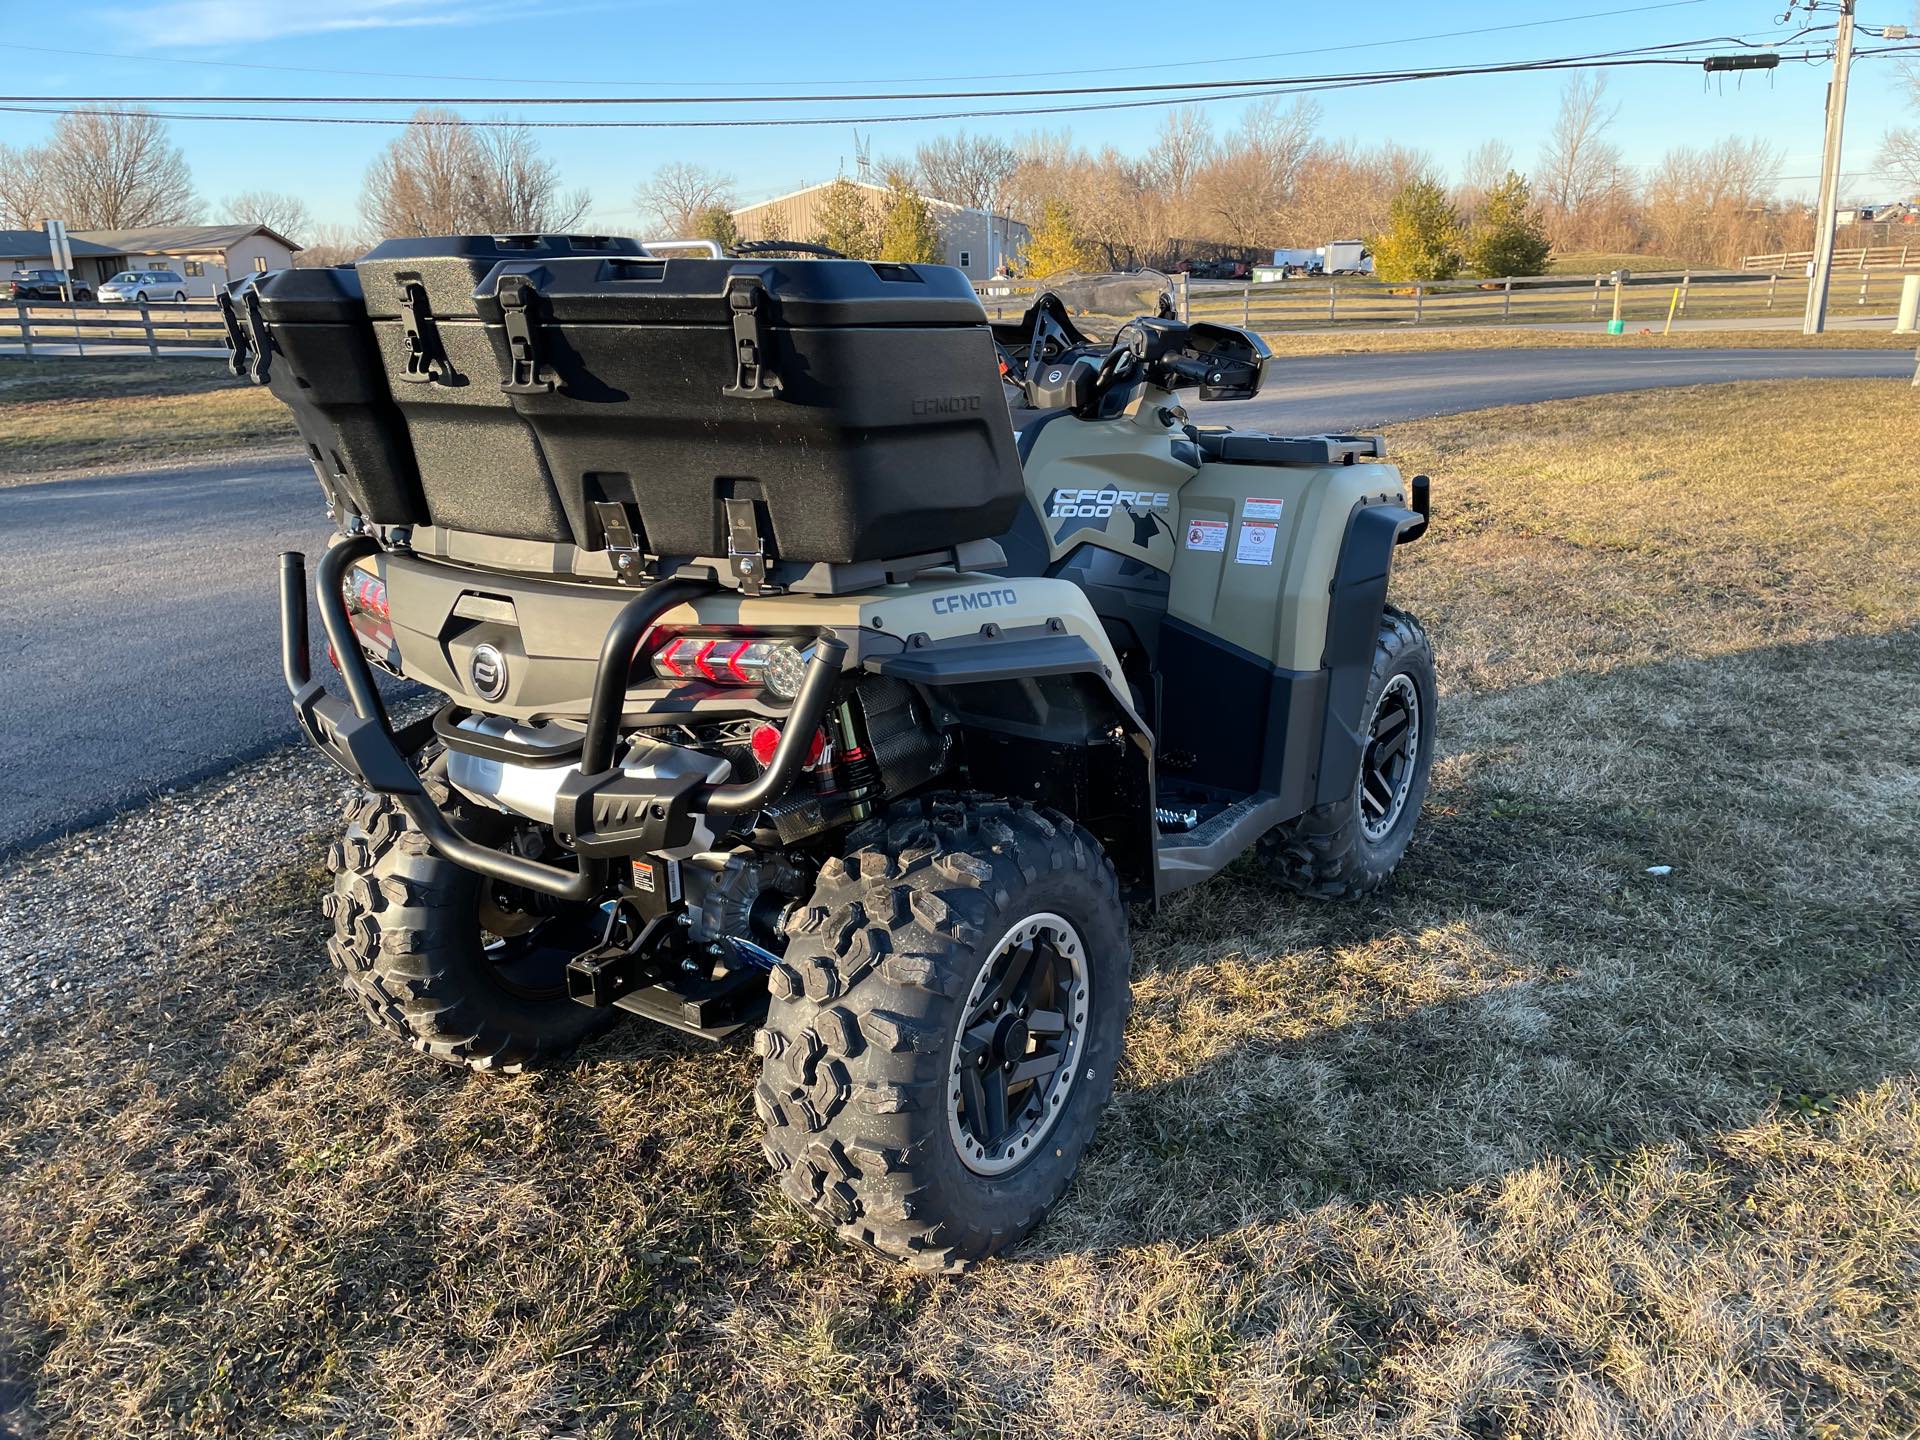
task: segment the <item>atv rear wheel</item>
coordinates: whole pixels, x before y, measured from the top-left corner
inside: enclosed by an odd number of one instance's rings
[[[787,953],[771,977],[771,1010],[755,1044],[764,1064],[754,1101],[766,1128],[765,1150],[787,1194],[842,1235],[923,1269],[954,1271],[1011,1247],[1030,1232],[1065,1190],[1110,1096],[1129,1005],[1130,945],[1115,873],[1093,837],[1060,815],[1005,801],[947,795],[904,805],[850,834],[847,854],[824,864],[808,907],[790,925]]]
[[[1360,766],[1351,791],[1339,801],[1312,810],[1265,836],[1260,849],[1276,879],[1297,892],[1326,899],[1368,894],[1385,884],[1409,845],[1427,790],[1435,736],[1436,688],[1432,648],[1417,618],[1388,605],[1383,612],[1365,703],[1367,728]]]
[[[334,879],[321,908],[334,926],[327,953],[349,992],[361,1001],[375,1024],[398,1034],[422,1053],[475,1070],[513,1073],[558,1059],[612,1023],[620,1011],[589,1008],[566,997],[565,964],[598,940],[599,913],[593,906],[558,904],[497,884],[438,855],[394,801],[368,795],[349,806],[342,833],[329,849],[327,862]],[[461,814],[462,828],[478,832],[503,823],[491,814]]]

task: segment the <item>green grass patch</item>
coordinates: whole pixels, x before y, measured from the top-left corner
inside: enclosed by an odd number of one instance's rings
[[[66,473],[118,468],[298,445],[297,434],[287,410],[264,389],[244,384],[228,373],[223,362],[197,359],[123,360],[0,358],[0,486]]]

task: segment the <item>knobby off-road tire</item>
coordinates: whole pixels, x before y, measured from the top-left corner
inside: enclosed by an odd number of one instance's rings
[[[1111,1093],[1129,1003],[1129,934],[1113,868],[1091,835],[1056,813],[978,796],[943,796],[905,804],[849,834],[845,856],[826,861],[806,910],[789,927],[789,946],[771,977],[770,1014],[755,1043],[763,1064],[754,1104],[766,1128],[765,1150],[786,1194],[841,1235],[922,1269],[954,1272],[1013,1245],[1034,1227],[1065,1190]],[[1002,939],[1026,933],[1034,916],[1059,936],[1061,921],[1075,933],[1085,993],[1075,1038],[1051,1037],[1072,1062],[1053,1119],[995,1173],[982,1173],[980,1151],[969,1162],[958,1107],[961,1020],[984,994],[975,987],[995,973]],[[1065,975],[1069,963],[1053,951],[1046,967]],[[1045,1117],[1052,1092],[1045,1091],[1031,1113]]]
[[[522,943],[518,971],[490,959],[481,922],[484,879],[437,854],[399,806],[385,797],[365,796],[349,805],[342,832],[326,856],[333,883],[320,908],[333,925],[327,953],[349,992],[361,1002],[376,1026],[395,1032],[423,1054],[478,1071],[514,1073],[556,1060],[613,1023],[619,1011],[589,1008],[567,998],[560,973],[547,974],[569,945],[559,943],[552,955],[535,954]],[[467,828],[484,827],[487,817],[466,817]]]
[[[1430,643],[1417,618],[1388,605],[1381,620],[1364,708],[1370,737],[1354,785],[1340,801],[1319,807],[1263,837],[1260,850],[1274,876],[1293,891],[1318,898],[1336,899],[1367,894],[1384,885],[1405,853],[1427,793],[1435,733],[1436,697],[1434,662]],[[1367,814],[1361,794],[1379,731],[1393,723],[1396,713],[1406,710],[1411,696],[1413,736],[1406,744],[1408,769],[1389,822],[1373,833],[1388,817]]]

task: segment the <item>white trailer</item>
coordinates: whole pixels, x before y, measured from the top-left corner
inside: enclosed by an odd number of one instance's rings
[[[1366,252],[1365,242],[1358,240],[1345,240],[1330,243],[1322,248],[1322,267],[1327,274],[1370,274],[1373,269],[1372,257]]]

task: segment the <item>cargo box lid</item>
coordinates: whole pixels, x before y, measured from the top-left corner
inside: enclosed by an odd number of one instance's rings
[[[358,274],[349,266],[284,269],[247,277],[249,290],[258,297],[265,318],[272,323],[339,323],[351,319],[364,319],[362,288]]]
[[[357,265],[384,278],[400,273],[418,276],[434,313],[439,318],[471,318],[473,289],[488,272],[505,261],[535,262],[582,256],[644,256],[640,241],[625,237],[590,235],[458,235],[396,238],[383,241],[359,260]],[[400,312],[401,290],[387,278],[386,282],[366,285],[368,314],[374,319],[396,319]]]
[[[505,260],[491,271],[474,292],[473,303],[484,320],[501,321],[500,288],[529,287],[543,299],[542,318],[557,324],[721,325],[730,322],[728,291],[738,276],[760,284],[772,322],[794,327],[986,326],[986,314],[967,277],[957,268],[941,265],[818,259],[768,260],[611,256],[543,261],[517,258]]]

